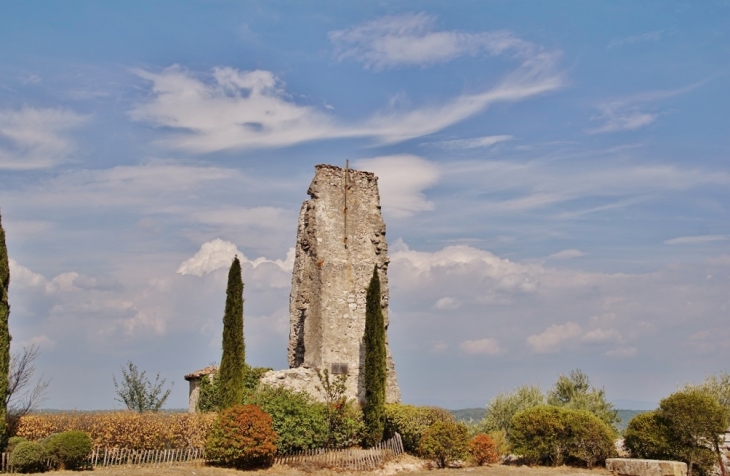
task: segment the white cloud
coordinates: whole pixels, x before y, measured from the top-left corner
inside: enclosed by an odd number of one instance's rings
[[[665,241],[664,244],[671,245],[696,244],[701,244],[720,241],[725,241],[730,238],[726,235],[698,235],[696,236],[687,236],[679,237],[671,239]]]
[[[600,113],[592,118],[592,120],[603,121],[603,125],[588,131],[591,133],[606,133],[627,130],[635,130],[650,125],[658,118],[658,114],[641,111],[636,106],[619,103],[610,103],[597,106]]]
[[[463,149],[486,148],[498,143],[510,140],[514,137],[510,135],[494,135],[490,136],[484,136],[475,138],[467,139],[449,140],[436,142],[429,144],[448,150]]]
[[[87,118],[72,111],[61,109],[24,107],[19,110],[0,110],[0,169],[22,170],[47,168],[72,159],[75,147],[68,137],[68,132],[82,124]]]
[[[567,249],[550,255],[545,259],[558,260],[564,260],[576,258],[581,257],[586,254],[577,249]]]
[[[541,48],[503,33],[490,35],[489,51],[494,54],[510,53],[522,63],[493,88],[471,93],[466,93],[442,103],[408,109],[391,108],[350,123],[345,123],[334,117],[328,107],[326,111],[295,103],[282,81],[269,71],[241,71],[228,67],[216,67],[208,77],[200,77],[176,65],[157,73],[141,70],[136,71],[140,77],[152,83],[152,93],[148,99],[137,104],[130,112],[131,118],[174,130],[162,143],[168,146],[199,153],[231,149],[282,147],[309,141],[340,138],[371,138],[380,143],[395,143],[433,133],[477,114],[496,102],[517,101],[561,88],[565,82],[557,67],[559,53],[545,51]]]
[[[381,203],[384,213],[397,218],[410,216],[417,212],[433,210],[434,205],[426,199],[423,191],[434,185],[438,181],[440,174],[439,169],[434,163],[413,155],[397,155],[358,160],[355,164],[360,169],[374,172],[378,177],[378,186],[381,197]]]
[[[489,252],[463,245],[449,246],[434,252],[423,252],[411,250],[402,243],[395,252],[391,252],[391,259],[396,273],[407,273],[400,280],[399,286],[411,288],[424,285],[441,275],[458,274],[471,274],[484,287],[475,295],[484,302],[508,298],[509,296],[534,293],[538,288],[543,270],[539,265],[524,265],[500,258]]]
[[[189,275],[202,276],[216,270],[226,267],[230,267],[233,260],[237,254],[241,259],[245,259],[244,255],[233,243],[219,239],[216,239],[210,242],[202,244],[200,250],[193,256],[181,264],[176,272],[183,275]]]
[[[535,55],[535,46],[504,31],[475,33],[456,31],[436,31],[436,17],[421,13],[384,17],[349,28],[330,32],[329,37],[335,48],[335,54],[338,60],[353,59],[364,64],[366,68],[378,70],[400,66],[428,66],[448,62],[465,55],[474,56],[482,54],[497,55],[509,52],[519,56]]]
[[[27,347],[33,346],[34,345],[38,347],[43,350],[51,350],[55,347],[56,343],[53,339],[50,338],[46,335],[37,335],[27,339],[23,340],[17,343],[17,347],[13,344],[13,350],[21,349]]]
[[[582,339],[585,342],[593,343],[597,343],[615,341],[620,341],[622,338],[621,334],[615,329],[599,329],[601,328],[587,331],[583,334]]]
[[[434,306],[435,309],[444,310],[453,310],[458,309],[461,304],[459,300],[449,297],[445,297],[438,299]]]
[[[270,260],[264,257],[259,257],[253,260],[249,260],[233,243],[218,238],[202,244],[200,250],[194,255],[182,263],[181,263],[176,272],[182,275],[192,275],[200,277],[222,268],[228,268],[237,254],[242,265],[246,263],[250,264],[253,268],[257,268],[260,264],[269,263],[274,264],[284,271],[292,271],[295,255],[295,249],[290,247],[285,260]]]
[[[504,349],[501,348],[496,340],[492,338],[484,338],[477,340],[467,340],[460,343],[459,346],[460,350],[468,354],[479,355],[497,355],[504,353]]]
[[[569,343],[580,337],[583,331],[580,325],[574,322],[570,322],[560,325],[553,325],[547,328],[546,330],[539,334],[532,335],[527,338],[527,342],[534,352],[539,353],[553,353],[559,351],[565,343]]]

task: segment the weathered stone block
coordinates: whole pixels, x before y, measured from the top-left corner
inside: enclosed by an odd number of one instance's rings
[[[659,460],[620,458],[611,458],[606,460],[606,468],[616,476],[686,476],[687,472],[687,465],[683,462]]]

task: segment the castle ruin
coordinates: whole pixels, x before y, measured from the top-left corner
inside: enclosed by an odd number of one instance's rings
[[[267,372],[261,379],[262,383],[306,392],[322,400],[321,384],[316,372],[326,370],[333,376],[346,374],[346,396],[364,403],[364,343],[366,292],[374,269],[378,270],[381,286],[381,302],[386,330],[389,324],[388,308],[389,296],[387,273],[389,261],[385,236],[385,224],[382,218],[377,178],[373,173],[328,165],[317,165],[315,175],[308,190],[310,199],[305,201],[300,210],[290,298],[290,329],[288,351],[289,369]],[[387,368],[386,403],[400,402],[400,394],[393,360],[386,336],[386,362]],[[185,377],[190,383],[190,411],[195,411],[200,380],[210,373],[208,367]]]
[[[377,178],[373,173],[328,165],[317,165],[315,176],[308,190],[310,198],[304,202],[300,211],[290,299],[290,328],[288,354],[289,370],[270,372],[263,377],[262,382],[283,385],[318,393],[310,387],[319,385],[315,370],[328,370],[330,374],[347,374],[347,395],[364,402],[363,374],[365,349],[363,343],[366,293],[374,268],[378,270],[381,286],[381,301],[386,329],[389,323],[388,314],[389,295],[387,273],[389,261],[385,236],[385,224],[382,218]],[[400,395],[393,359],[386,340],[387,365],[386,402],[400,402]]]

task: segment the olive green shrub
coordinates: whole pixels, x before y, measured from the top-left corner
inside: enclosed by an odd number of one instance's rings
[[[22,473],[31,473],[42,472],[47,469],[46,460],[48,456],[44,448],[40,443],[29,441],[22,441],[17,444],[9,457],[9,465],[14,471]]]
[[[719,447],[718,437],[723,433],[729,424],[730,416],[727,409],[721,405],[716,397],[698,389],[689,388],[675,393],[661,401],[658,410],[640,415],[631,420],[625,433],[625,445],[634,456],[643,458],[672,459],[683,461],[688,464],[688,476],[696,471],[703,475],[710,473],[719,456],[713,450]]]
[[[524,457],[528,462],[547,465],[576,464],[591,467],[616,454],[613,443],[614,433],[610,426],[587,410],[576,410],[546,405],[531,408],[518,413],[513,418],[511,424],[512,430],[511,439],[515,453]]]
[[[411,454],[417,454],[422,434],[428,428],[436,422],[456,422],[454,416],[447,410],[438,407],[420,406],[400,404],[385,404],[385,438],[389,439],[396,433],[400,434],[403,442],[404,450]]]
[[[20,436],[13,436],[8,439],[6,447],[5,452],[10,453],[12,453],[14,449],[19,443],[24,441],[28,441],[28,439]]]
[[[298,450],[320,448],[327,444],[329,429],[326,409],[324,404],[317,402],[308,394],[280,387],[260,386],[255,392],[248,397],[246,403],[257,405],[273,419],[273,427],[279,436],[277,443],[278,451],[283,454]]]
[[[463,424],[455,422],[440,421],[433,424],[424,431],[419,444],[419,453],[421,457],[434,460],[439,468],[445,468],[452,461],[465,459],[469,454],[469,439],[468,428]]]
[[[86,432],[75,430],[54,434],[44,441],[44,446],[53,466],[63,469],[73,470],[77,470],[87,466],[89,456],[92,450],[92,440]]]

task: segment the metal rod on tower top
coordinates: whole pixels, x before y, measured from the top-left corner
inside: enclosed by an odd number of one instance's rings
[[[349,160],[346,160],[345,176],[344,201],[344,244],[346,249],[348,245],[348,229],[347,225],[348,215],[348,207],[347,196],[349,184]]]

